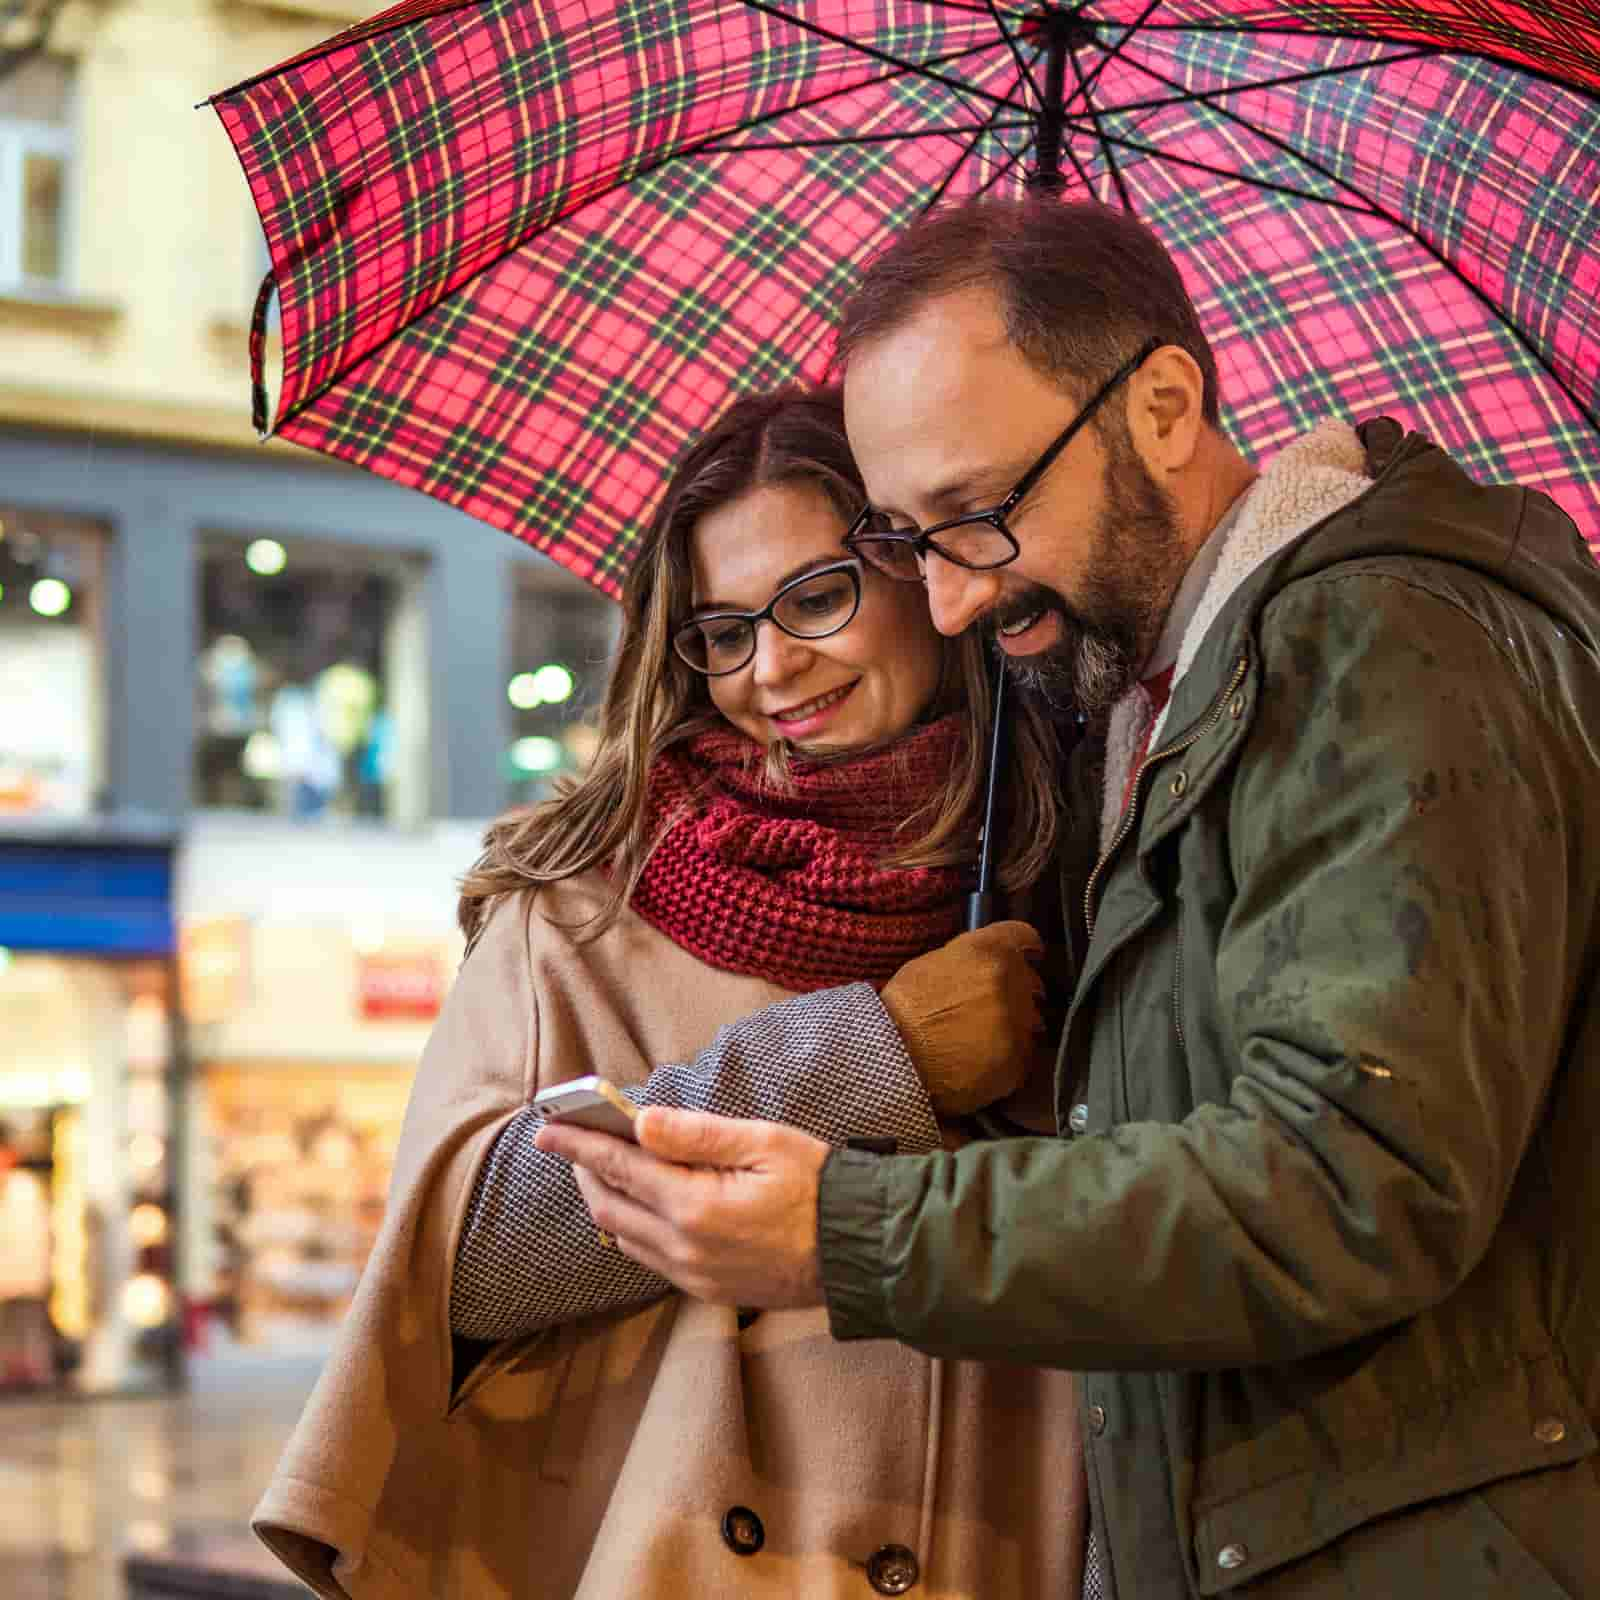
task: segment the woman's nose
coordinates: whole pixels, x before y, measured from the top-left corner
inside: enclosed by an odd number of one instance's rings
[[[937,630],[948,637],[960,634],[998,599],[1001,581],[994,571],[971,571],[946,560],[936,552],[930,550],[926,565],[926,585],[930,615]]]
[[[781,683],[794,676],[809,664],[811,652],[808,644],[787,634],[769,619],[757,626],[753,676],[756,683],[762,685]]]

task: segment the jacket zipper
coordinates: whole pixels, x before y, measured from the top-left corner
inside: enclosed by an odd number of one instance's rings
[[[1183,921],[1180,907],[1178,924],[1173,986],[1173,1020],[1180,1049],[1186,1056],[1187,1048],[1182,1019],[1182,1002],[1181,995],[1183,960]]]
[[[1240,655],[1232,679],[1217,698],[1208,717],[1182,740],[1146,755],[1135,773],[1132,797],[1111,843],[1097,862],[1087,881],[1084,894],[1084,915],[1088,934],[1092,937],[1094,926],[1094,897],[1102,871],[1116,853],[1136,822],[1142,799],[1142,780],[1146,772],[1157,762],[1187,750],[1212,730],[1220,720],[1228,702],[1243,680],[1248,668],[1248,655]]]

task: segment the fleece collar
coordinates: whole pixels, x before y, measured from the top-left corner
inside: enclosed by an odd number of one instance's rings
[[[1207,632],[1233,594],[1252,572],[1307,530],[1354,499],[1371,485],[1366,473],[1366,451],[1353,426],[1331,418],[1283,449],[1228,513],[1233,525],[1226,529],[1210,575],[1193,606],[1193,614],[1184,622],[1176,657],[1174,691],[1193,662]],[[1135,684],[1112,708],[1108,721],[1100,835],[1102,850],[1108,846],[1117,828],[1128,773],[1152,715],[1153,703],[1143,687]],[[1172,700],[1157,718],[1148,743],[1154,749]]]

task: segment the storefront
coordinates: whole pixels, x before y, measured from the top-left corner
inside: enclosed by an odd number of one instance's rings
[[[0,837],[0,987],[7,1044],[0,1054],[0,1391],[124,1392],[165,1387],[182,1377],[181,1317],[176,1289],[184,1154],[179,1107],[183,1089],[183,1038],[175,974],[171,892],[174,840],[160,830],[84,823],[32,830],[19,823]]]
[[[185,1198],[185,1292],[202,1314],[197,1343],[202,1352],[234,1343],[287,1353],[324,1350],[346,1308],[381,1222],[392,1161],[416,1067],[458,962],[462,944],[452,925],[455,878],[472,857],[476,830],[440,827],[405,832],[361,825],[316,832],[269,820],[198,816],[186,841],[178,894],[185,1002],[194,1064],[190,1179]]]

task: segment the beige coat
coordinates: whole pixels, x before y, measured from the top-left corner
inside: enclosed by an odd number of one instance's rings
[[[451,1401],[450,1266],[475,1176],[498,1133],[539,1088],[593,1071],[634,1084],[658,1062],[689,1060],[726,1024],[787,995],[764,981],[707,968],[630,913],[595,943],[579,944],[548,915],[569,921],[595,889],[582,881],[501,907],[456,982],[420,1067],[398,1153],[385,1226],[331,1359],[253,1520],[257,1533],[319,1595],[352,1599],[554,1597],[782,1595],[871,1597],[868,1563],[884,1545],[909,1547],[922,1567],[915,1596],[1077,1596],[1084,1518],[1072,1380],[1064,1372],[933,1360],[890,1342],[838,1345],[822,1312],[766,1313],[741,1333],[734,1312],[674,1296],[643,1309],[576,1322],[497,1347]],[[736,1556],[722,1538],[723,1516],[733,1506],[755,1511],[766,1537],[758,1554]]]

